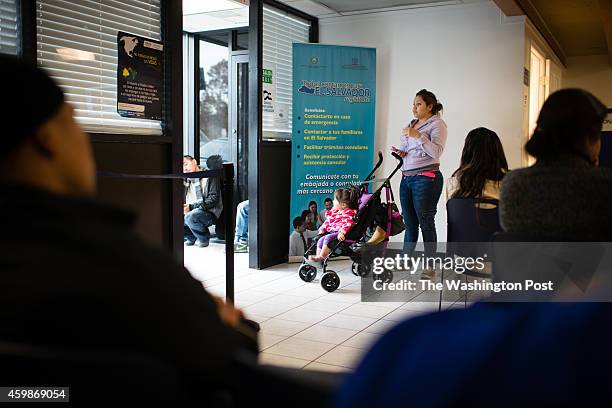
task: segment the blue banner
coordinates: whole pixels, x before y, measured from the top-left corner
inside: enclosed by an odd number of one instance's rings
[[[291,217],[289,230],[293,231],[292,220],[308,208],[309,202],[316,201],[318,213],[323,210],[325,197],[333,199],[334,190],[352,183],[356,184],[370,172],[373,163],[376,87],[376,49],[368,48],[314,44],[293,43],[293,96]]]

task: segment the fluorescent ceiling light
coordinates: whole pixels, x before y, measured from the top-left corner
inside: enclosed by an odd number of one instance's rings
[[[236,9],[246,7],[246,5],[237,0],[236,1],[230,0],[183,0],[183,15],[190,15],[194,14],[207,13],[216,11]]]

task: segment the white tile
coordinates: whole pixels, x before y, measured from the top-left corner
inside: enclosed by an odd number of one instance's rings
[[[379,334],[383,334],[385,333],[397,324],[398,323],[394,321],[384,320],[380,320],[364,329],[365,332]]]
[[[218,285],[207,287],[206,288],[207,291],[212,294],[216,296],[223,297],[225,297],[225,284],[221,285]]]
[[[240,307],[244,307],[265,300],[276,295],[266,292],[254,290],[248,290],[246,291],[236,292],[235,296],[235,300],[236,304]]]
[[[317,362],[351,368],[356,367],[366,353],[366,350],[341,345],[336,347],[322,356],[315,360]]]
[[[268,333],[283,336],[291,336],[305,329],[311,325],[308,323],[292,321],[284,320],[277,318],[273,318],[264,322],[261,326],[261,330]]]
[[[354,336],[345,341],[342,345],[367,350],[369,350],[374,343],[383,336],[379,334],[364,332],[359,332]]]
[[[260,364],[264,364],[295,368],[302,368],[311,362],[310,361],[273,354],[263,352],[259,354],[259,360]]]
[[[376,319],[370,318],[336,314],[322,321],[321,325],[341,328],[359,331],[376,322]]]
[[[309,370],[328,372],[345,373],[350,373],[352,370],[349,368],[317,362],[311,362],[302,369]]]
[[[372,318],[379,319],[390,313],[390,311],[388,308],[384,308],[373,306],[367,305],[362,303],[358,303],[347,308],[341,311],[340,314],[345,315],[357,316],[362,317],[368,317]]]
[[[325,343],[307,340],[294,337],[292,337],[282,341],[266,350],[266,353],[276,354],[294,358],[312,361],[316,359],[324,354],[336,346],[333,344]]]
[[[263,316],[273,317],[279,315],[288,311],[293,308],[290,306],[275,304],[271,304],[259,302],[244,308],[243,311],[246,315],[253,314]]]
[[[334,313],[311,310],[302,305],[301,307],[293,309],[289,311],[278,316],[280,319],[289,320],[313,324],[321,321],[331,316]]]
[[[311,301],[312,299],[305,297],[290,295],[280,294],[266,299],[261,302],[263,303],[270,304],[274,304],[288,306],[294,308],[305,304]]]
[[[280,336],[261,331],[259,334],[259,347],[260,351],[264,350],[274,345],[287,338],[286,336]]]
[[[384,319],[392,321],[399,322],[421,315],[431,313],[428,311],[418,311],[407,309],[397,309],[384,317]]]
[[[202,277],[204,276],[197,274],[199,275],[193,275],[195,279],[199,280],[199,281],[203,282],[205,287],[213,286],[218,285],[225,285],[225,280],[226,282],[225,276],[211,277]]]
[[[295,278],[287,279],[284,278],[267,283],[263,285],[258,285],[257,290],[265,291],[269,292],[278,293],[285,293],[291,290],[305,285],[305,283],[298,278],[297,273]]]
[[[370,302],[366,301],[362,301],[361,304],[387,308],[393,310],[394,310],[402,306],[407,302],[392,302],[372,301]]]
[[[337,345],[342,343],[349,338],[355,335],[358,331],[320,325],[315,325],[296,334],[295,337],[315,341],[335,344]]]
[[[249,319],[261,324],[266,321],[270,319],[271,318],[267,316],[263,316],[252,314],[247,315],[249,316],[245,316]]]
[[[407,302],[399,309],[405,309],[409,310],[420,311],[431,312],[438,311],[439,306],[438,302],[434,302],[410,301],[412,302]]]
[[[350,306],[350,304],[343,302],[338,302],[329,300],[321,299],[314,299],[303,306],[311,310],[323,311],[324,312],[337,313],[346,308]]]
[[[331,293],[324,296],[322,299],[329,300],[337,302],[342,302],[352,304],[356,303],[361,301],[361,294],[360,290],[341,288]]]
[[[320,298],[326,295],[327,293],[320,285],[319,281],[315,281],[310,283],[305,284],[297,288],[286,291],[284,294],[305,297],[312,299]]]

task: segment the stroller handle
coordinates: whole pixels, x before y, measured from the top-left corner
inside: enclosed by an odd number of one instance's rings
[[[397,167],[400,168],[402,167],[403,163],[403,158],[396,153],[394,152],[392,152],[392,156],[399,162]]]
[[[364,182],[366,182],[373,178],[373,176],[376,170],[382,165],[383,159],[383,155],[382,151],[378,151],[378,160],[376,165],[364,180]]]

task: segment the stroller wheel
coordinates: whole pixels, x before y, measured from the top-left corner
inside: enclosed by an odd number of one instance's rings
[[[321,286],[328,292],[332,292],[336,290],[339,286],[340,284],[340,279],[337,273],[333,271],[329,271],[323,275],[321,279]]]
[[[306,264],[302,264],[299,269],[298,272],[301,279],[306,282],[310,282],[314,280],[317,274],[317,270],[314,266]]]
[[[379,274],[374,274],[374,280],[379,280],[383,282],[384,283],[389,283],[393,281],[393,273],[390,271],[386,270]]]
[[[362,277],[362,278],[367,276],[370,272],[370,268],[371,269],[369,265],[365,263],[360,263],[362,264],[358,264],[358,268],[357,270],[358,276]]]
[[[359,270],[360,264],[353,262],[351,266],[351,272],[356,276],[360,276],[359,274]]]

